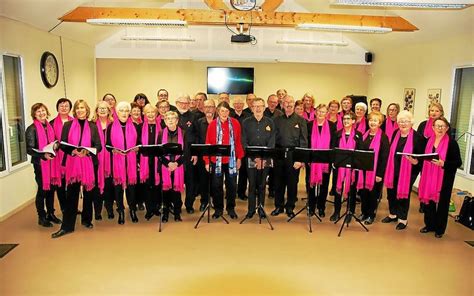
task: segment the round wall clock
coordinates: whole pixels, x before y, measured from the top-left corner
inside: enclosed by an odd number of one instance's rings
[[[41,77],[44,84],[47,88],[51,88],[55,86],[57,83],[59,76],[59,69],[56,57],[52,53],[48,52],[44,52],[41,58],[40,65]]]
[[[256,0],[230,0],[230,2],[234,9],[242,11],[249,11],[254,9],[256,5]]]

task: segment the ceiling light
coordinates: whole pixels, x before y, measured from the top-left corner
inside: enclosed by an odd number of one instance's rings
[[[284,39],[280,40],[277,40],[276,43],[279,44],[286,44],[305,45],[314,45],[333,46],[348,46],[348,43],[344,41],[331,41],[311,40],[293,40]]]
[[[302,24],[298,24],[296,28],[299,29],[308,30],[331,31],[347,32],[368,33],[384,33],[391,32],[392,28],[383,27],[363,26],[342,25],[328,24],[304,23]]]
[[[187,25],[187,21],[177,20],[172,20],[150,19],[122,19],[102,18],[97,19],[87,19],[87,23],[91,24],[102,25],[114,25],[137,26],[151,26],[172,27],[184,27]]]
[[[468,6],[473,4],[472,1],[462,0],[456,0],[452,1],[444,0],[412,0],[408,1],[404,0],[393,0],[389,1],[385,0],[333,0],[332,5],[360,6],[384,7],[403,8],[416,8],[439,9],[462,9]]]
[[[194,42],[195,40],[194,38],[186,37],[165,37],[147,36],[124,36],[120,38],[123,40],[129,40],[148,41],[164,41],[179,42],[183,41],[190,42]]]

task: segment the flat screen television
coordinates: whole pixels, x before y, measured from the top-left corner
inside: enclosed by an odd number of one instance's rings
[[[254,93],[254,68],[226,67],[207,67],[207,94],[217,94],[223,92],[227,92],[231,94],[245,94]]]

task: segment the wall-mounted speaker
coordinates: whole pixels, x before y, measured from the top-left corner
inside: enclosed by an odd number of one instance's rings
[[[365,55],[365,61],[368,63],[372,63],[373,61],[373,54],[370,52],[366,52]]]

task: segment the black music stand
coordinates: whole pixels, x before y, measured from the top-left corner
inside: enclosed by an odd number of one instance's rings
[[[334,166],[337,168],[348,168],[350,176],[352,176],[352,170],[359,171],[359,170],[368,171],[373,170],[374,158],[374,150],[349,150],[345,149],[335,148],[334,161]],[[368,232],[369,230],[364,226],[362,222],[350,209],[351,200],[350,188],[349,190],[347,198],[347,203],[346,212],[333,224],[337,224],[340,220],[346,216],[349,216],[353,218]],[[344,220],[339,231],[338,236],[340,237],[345,223],[348,228],[349,223]],[[346,185],[344,180],[342,187],[342,191],[341,196],[343,195],[345,185]]]
[[[263,213],[264,218],[266,219],[269,225],[271,230],[275,230],[274,229],[269,219],[267,214],[264,209],[262,202],[265,198],[265,183],[266,181],[263,177],[263,173],[264,169],[263,164],[264,159],[270,159],[279,157],[283,157],[284,151],[280,149],[273,148],[261,146],[249,146],[245,149],[246,153],[246,157],[260,158],[260,165],[262,169],[257,170],[256,179],[256,183],[255,181],[257,187],[256,192],[256,206],[255,211],[258,215],[259,219],[259,224],[261,224],[262,219],[262,215],[259,213]],[[263,196],[259,196],[259,187],[263,181]],[[246,215],[245,218],[239,223],[241,224],[248,219]]]
[[[198,156],[207,157],[209,164],[210,169],[209,173],[208,190],[209,194],[209,199],[205,209],[201,215],[194,228],[197,229],[197,228],[207,211],[207,220],[210,224],[210,213],[211,207],[214,208],[212,204],[211,206],[212,201],[211,194],[211,184],[212,176],[211,169],[212,171],[211,159],[210,161],[211,156],[230,156],[231,151],[230,150],[230,145],[222,145],[200,144],[191,144],[191,156]],[[228,220],[222,215],[220,217],[228,224],[229,224]]]
[[[296,161],[310,164],[313,163],[331,163],[333,160],[333,150],[329,149],[319,149],[299,148],[295,148],[293,155],[293,159]],[[307,198],[305,206],[298,211],[295,216],[288,219],[287,222],[289,222],[292,220],[306,209],[307,213],[308,220],[309,232],[312,233],[312,227],[310,211],[309,204],[309,198]],[[314,189],[315,191],[315,196],[319,196],[319,184],[317,184]],[[321,222],[322,222],[321,218],[314,212],[314,216]]]
[[[149,157],[172,156],[182,156],[183,152],[182,145],[177,143],[165,143],[167,144],[153,145],[144,145],[139,148],[141,153]],[[159,232],[163,231],[162,230],[162,221],[164,209],[164,203],[163,186],[160,187],[161,197],[160,213],[159,224]],[[174,211],[171,211],[171,209],[167,209],[174,215],[175,215]]]

